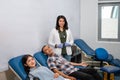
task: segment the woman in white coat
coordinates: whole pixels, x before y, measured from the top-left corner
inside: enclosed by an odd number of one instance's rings
[[[70,29],[68,28],[68,24],[66,19],[65,16],[61,15],[60,14],[57,18],[56,24],[56,28],[53,29],[50,34],[48,44],[53,47],[54,52],[59,55],[61,55],[69,61],[71,60],[71,56],[72,52],[71,47],[73,44],[73,39]]]

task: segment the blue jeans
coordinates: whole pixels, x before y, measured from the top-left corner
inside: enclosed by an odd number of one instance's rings
[[[64,54],[66,55],[62,55],[66,60],[71,61],[71,55],[70,55]]]

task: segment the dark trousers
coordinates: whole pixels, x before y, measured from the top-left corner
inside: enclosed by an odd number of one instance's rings
[[[98,73],[97,74],[97,70],[90,68],[84,68],[86,69],[81,69],[70,74],[68,75],[71,76],[72,76],[78,79],[83,80],[102,80],[102,79]]]

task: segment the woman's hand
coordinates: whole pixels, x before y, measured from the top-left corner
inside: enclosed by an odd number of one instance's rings
[[[63,43],[59,44],[57,44],[56,43],[55,48],[63,48]]]
[[[71,44],[66,42],[62,45],[66,47],[71,46]]]
[[[58,78],[59,76],[59,74],[58,73],[54,73],[54,78]]]

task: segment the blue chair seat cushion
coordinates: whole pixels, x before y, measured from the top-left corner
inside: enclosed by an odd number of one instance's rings
[[[116,66],[119,67],[120,67],[120,59],[113,59],[111,62],[111,64]]]
[[[105,66],[101,68],[101,70],[106,72],[109,73],[114,73],[120,71],[120,68],[115,66]]]

